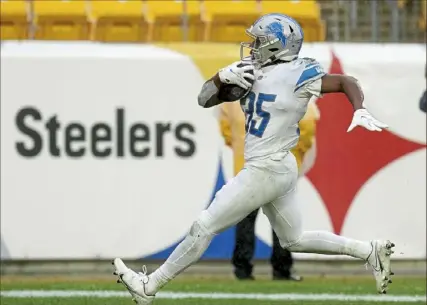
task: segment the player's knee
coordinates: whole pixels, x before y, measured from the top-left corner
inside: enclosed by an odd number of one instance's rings
[[[203,225],[199,221],[195,221],[192,225],[189,232],[187,236],[187,238],[192,240],[212,238],[210,237],[213,236],[213,234],[209,233]]]
[[[185,251],[185,255],[194,259],[197,260],[199,259],[212,240],[215,234],[211,234],[205,227],[203,223],[202,224],[198,218],[192,225],[187,235],[180,245]],[[170,258],[172,262],[173,261],[177,261],[183,254],[182,250],[177,252],[177,253],[173,252]]]
[[[297,251],[299,248],[300,242],[302,238],[302,235],[296,235],[286,239],[279,239],[280,244],[282,248],[286,249],[292,252],[293,251]]]
[[[212,218],[210,214],[207,210],[203,210],[205,211],[202,211],[197,220],[193,223],[191,232],[193,229],[202,232],[202,234],[207,235],[215,235],[216,232],[214,231],[213,222]]]
[[[208,228],[207,229],[203,220],[203,219],[198,218],[192,225],[186,237],[186,240],[190,240],[193,243],[202,242],[205,240],[211,240],[215,234],[211,233],[209,229]]]

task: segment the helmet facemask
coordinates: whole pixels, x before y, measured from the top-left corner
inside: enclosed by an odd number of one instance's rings
[[[282,43],[279,39],[268,36],[256,36],[251,34],[250,30],[246,30],[246,33],[254,40],[251,42],[241,42],[241,49],[240,54],[242,60],[248,60],[249,58],[244,56],[244,48],[250,48],[250,59],[256,67],[260,67],[268,63],[275,61],[288,52],[288,50],[284,50],[278,53],[277,51],[283,49]]]
[[[255,56],[257,55],[255,55],[257,51],[256,50],[259,46],[260,45],[260,41],[256,39],[251,42],[241,42],[240,55],[241,60],[244,61],[251,61],[251,63],[254,63],[256,57]],[[249,49],[249,55],[246,55],[245,57],[245,49]]]

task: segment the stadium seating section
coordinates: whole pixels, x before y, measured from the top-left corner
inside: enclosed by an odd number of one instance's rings
[[[179,0],[127,0],[31,0],[0,0],[1,6],[1,39],[18,39],[67,40],[91,40],[107,42],[173,42],[184,41],[237,42],[248,40],[244,30],[257,18],[262,14],[274,12],[287,14],[300,22],[305,32],[306,41],[324,41],[324,25],[321,19],[319,6],[316,1],[307,0],[301,1],[234,0],[206,1],[198,0],[185,1]]]

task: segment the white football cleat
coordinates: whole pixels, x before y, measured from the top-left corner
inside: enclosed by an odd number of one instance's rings
[[[391,279],[391,275],[395,275],[391,271],[391,261],[390,256],[395,252],[391,249],[396,245],[388,240],[374,240],[376,241],[371,241],[372,251],[367,260],[368,264],[372,267],[374,276],[375,276],[377,289],[378,293],[382,294],[386,294],[389,283],[392,283]]]
[[[145,266],[143,266],[143,272],[137,273],[127,267],[124,263],[120,258],[116,258],[112,263],[115,267],[115,270],[113,274],[118,276],[119,278],[116,283],[122,283],[132,296],[132,300],[137,304],[144,305],[154,304],[153,303],[155,296],[150,296],[145,293],[145,285],[148,283],[149,279],[147,275],[147,271]]]

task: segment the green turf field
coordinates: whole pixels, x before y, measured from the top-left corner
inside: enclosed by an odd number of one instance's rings
[[[316,277],[306,278],[302,283],[290,282],[274,282],[264,278],[253,282],[239,282],[233,279],[222,277],[197,278],[193,276],[178,279],[166,287],[163,294],[158,295],[155,305],[277,305],[281,304],[292,305],[340,305],[344,304],[365,305],[381,304],[386,305],[392,305],[426,304],[426,277],[400,277],[396,276],[387,295],[381,296],[376,294],[374,280],[370,277]],[[1,305],[119,305],[134,304],[128,296],[122,285],[115,283],[115,277],[109,278],[50,278],[2,277],[1,284]]]

